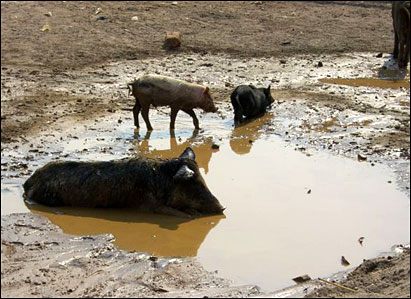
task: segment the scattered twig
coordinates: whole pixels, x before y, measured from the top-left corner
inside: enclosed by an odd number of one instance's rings
[[[323,282],[334,286],[337,287],[347,290],[354,292],[357,291],[351,288],[347,287],[346,287],[336,283],[332,282],[330,282],[326,280],[319,278],[317,279]]]

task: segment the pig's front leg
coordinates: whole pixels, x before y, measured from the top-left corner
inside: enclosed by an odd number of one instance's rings
[[[142,111],[141,113],[146,124],[147,128],[148,131],[152,131],[153,129],[150,123],[149,118],[149,113],[148,115],[149,110],[149,106],[144,106],[142,107]]]
[[[192,110],[194,109],[183,109],[184,112],[191,116],[193,120],[193,124],[194,124],[196,130],[200,130],[199,123],[199,122],[196,116],[194,111]]]
[[[136,101],[135,106],[133,108],[134,123],[137,129],[139,128],[139,122],[138,118],[141,108],[141,106],[137,100]]]

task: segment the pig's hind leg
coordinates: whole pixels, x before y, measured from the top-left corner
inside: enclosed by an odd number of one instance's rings
[[[231,95],[231,101],[234,111],[234,123],[237,124],[241,123],[243,120],[243,110],[238,98],[238,95]]]
[[[170,130],[174,130],[175,128],[175,121],[177,114],[179,110],[178,108],[171,107],[171,111],[170,116],[171,120],[170,121]]]
[[[139,122],[138,118],[141,108],[141,106],[137,99],[135,105],[133,108],[134,124],[138,129],[139,127]]]

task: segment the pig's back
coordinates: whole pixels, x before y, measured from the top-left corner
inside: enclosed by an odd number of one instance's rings
[[[143,204],[154,190],[154,186],[159,185],[155,180],[156,176],[153,173],[153,165],[147,160],[141,159],[124,159],[126,160],[101,162],[74,162],[70,161],[62,162],[53,162],[37,170],[24,184],[25,198],[39,203],[51,206],[61,206],[66,205],[84,207],[138,207]]]
[[[189,99],[191,98],[196,99],[200,97],[204,89],[204,87],[200,85],[187,82],[181,80],[168,77],[160,75],[144,75],[138,79],[138,91],[139,95],[148,99],[152,103],[156,105],[171,105],[176,101],[180,99]]]

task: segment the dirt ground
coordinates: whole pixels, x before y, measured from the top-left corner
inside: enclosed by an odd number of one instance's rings
[[[108,112],[116,104],[114,99],[106,98],[68,96],[64,97],[48,90],[48,83],[66,79],[87,80],[87,74],[80,78],[73,78],[64,71],[83,68],[95,64],[123,60],[135,60],[148,57],[159,57],[170,55],[162,46],[166,31],[181,31],[183,43],[177,54],[192,53],[208,54],[213,53],[227,53],[236,57],[249,57],[272,56],[288,58],[294,54],[311,54],[315,57],[322,53],[365,51],[390,53],[393,45],[393,34],[389,3],[379,1],[359,2],[340,1],[287,2],[180,2],[175,5],[171,2],[112,2],[4,2],[2,4],[1,49],[2,75],[2,90],[9,96],[6,100],[2,95],[1,140],[7,142],[18,136],[27,136],[54,119],[64,116],[80,119]],[[16,86],[7,84],[9,76],[18,79],[23,91],[31,91],[22,98],[19,91],[12,92]],[[50,25],[51,30],[41,31],[44,25]],[[37,88],[29,90],[28,83],[33,83]],[[17,98],[11,99],[10,94],[17,94]],[[137,15],[138,21],[130,20]],[[97,19],[105,15],[104,21]],[[98,7],[102,12],[96,15]],[[49,11],[52,16],[46,16]]]
[[[266,60],[275,61],[279,71],[292,71],[296,64],[307,64],[312,68],[298,74],[309,78],[310,71],[317,72],[320,68],[312,66],[323,60],[324,68],[335,73],[340,71],[333,61],[357,53],[384,53],[384,60],[392,52],[393,36],[390,3],[381,1],[230,2],[64,2],[1,2],[1,51],[1,110],[2,178],[25,177],[31,173],[29,163],[47,152],[36,138],[76,138],[70,129],[86,122],[96,122],[101,117],[122,113],[131,116],[132,101],[126,94],[124,78],[131,79],[141,71],[174,72],[187,76],[184,72],[188,70],[193,78],[212,82],[212,73],[223,67],[227,72],[226,81],[219,83],[213,94],[220,107],[228,107],[228,98],[233,86],[245,79],[237,76],[244,68],[240,63],[252,65],[256,73],[264,68]],[[329,116],[348,110],[361,116],[355,121],[356,130],[345,145],[337,136],[328,143],[319,143],[324,148],[345,149],[354,143],[358,150],[368,153],[374,161],[400,159],[405,189],[409,190],[410,127],[409,114],[409,87],[398,92],[393,100],[391,93],[363,99],[355,90],[350,96],[330,87],[319,96],[315,85],[303,88],[294,84],[291,77],[267,80],[283,86],[273,92],[280,101],[276,103],[277,114],[290,118],[301,118],[292,107],[302,102],[310,108],[310,119],[303,125],[280,129],[278,134],[291,139],[293,134],[309,127],[311,136],[307,143],[313,146],[331,126]],[[50,275],[37,264],[33,255],[32,273],[27,281],[19,281],[19,271],[26,271],[21,263],[34,248],[47,249],[55,243],[24,246],[12,238],[3,239],[8,224],[4,226],[2,217],[2,297],[12,297],[26,284],[27,296],[66,296],[70,294],[74,296],[158,296],[170,293],[176,296],[186,296],[184,289],[200,289],[193,296],[226,296],[246,297],[262,295],[257,287],[249,287],[231,292],[207,293],[207,286],[231,287],[227,282],[208,275],[197,263],[189,273],[196,273],[198,280],[185,284],[189,279],[185,276],[169,289],[164,285],[156,286],[154,277],[144,276],[140,288],[127,289],[128,277],[95,290],[84,288],[77,294],[69,284],[64,291],[49,284]],[[366,262],[353,272],[343,284],[359,290],[356,296],[373,297],[409,297],[409,250],[398,257],[378,259]],[[169,52],[162,48],[166,31],[181,31],[183,43],[180,50]],[[327,287],[309,294],[314,297],[352,296],[337,288],[331,289]],[[22,150],[24,144],[32,149],[23,162],[20,156],[4,159],[3,153]],[[368,57],[351,63],[376,69],[375,59]],[[362,131],[370,121],[360,117],[371,114],[377,115],[371,133]],[[74,274],[61,268],[59,274],[63,280]],[[171,269],[176,275],[187,275],[178,265]],[[312,119],[321,114],[322,129]],[[378,125],[383,117],[390,124],[382,128]],[[112,63],[124,66],[120,73],[112,67]],[[84,261],[73,263],[72,268],[84,267]],[[227,108],[222,117],[231,117],[231,111]],[[145,270],[155,266],[152,261],[145,264]],[[19,228],[13,227],[9,236],[19,232]],[[236,64],[225,63],[229,59],[236,59]],[[44,25],[49,25],[49,30],[41,31]],[[356,157],[358,152],[353,150],[349,154]],[[304,146],[297,136],[300,150]],[[340,122],[340,126],[354,126]],[[100,267],[100,259],[93,269]],[[8,176],[10,170],[17,172]]]
[[[341,287],[327,286],[314,291],[306,296],[309,298],[388,298],[392,297],[401,298],[409,298],[410,294],[410,287],[409,283],[410,275],[410,255],[409,248],[403,250],[402,254],[398,256],[390,256],[380,257],[376,259],[364,261],[363,264],[356,268],[353,272],[349,273],[347,278],[342,285],[351,289],[350,291]]]
[[[205,296],[212,297],[248,297],[261,293],[257,286],[230,287],[229,281],[216,277],[215,273],[206,272],[193,258],[173,259],[160,259],[143,253],[118,250],[111,242],[115,238],[111,235],[75,236],[62,233],[61,229],[52,224],[47,218],[33,214],[14,214],[9,217],[3,218],[1,223],[2,235],[1,253],[2,257],[2,284],[1,297],[8,297],[98,297],[141,298],[164,297],[170,298],[183,297],[201,298]],[[24,260],[24,265],[20,262]]]
[[[258,1],[244,2],[176,2],[118,2],[30,2],[8,3],[2,2],[2,39],[1,44],[2,64],[33,67],[37,70],[50,69],[58,72],[97,63],[129,59],[139,59],[149,56],[163,56],[168,54],[162,47],[166,31],[179,31],[182,35],[183,43],[180,53],[229,53],[235,56],[251,57],[280,55],[289,56],[294,54],[368,51],[389,52],[392,46],[392,28],[389,3],[373,1],[360,1],[353,3],[349,1],[310,1],[289,3],[285,2]],[[40,31],[47,23],[52,28],[48,31]],[[101,8],[101,13],[96,15],[96,8]],[[53,13],[51,17],[44,15],[49,12]],[[130,20],[137,15],[138,21]],[[107,18],[103,20],[97,20],[102,16]]]

